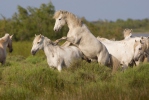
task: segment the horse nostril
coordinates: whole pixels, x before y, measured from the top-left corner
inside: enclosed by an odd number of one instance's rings
[[[55,32],[57,32],[57,29],[54,29]]]
[[[34,51],[31,51],[31,54],[34,55],[36,54],[36,51],[32,50]]]
[[[13,50],[14,49],[10,49],[9,52],[11,53]]]

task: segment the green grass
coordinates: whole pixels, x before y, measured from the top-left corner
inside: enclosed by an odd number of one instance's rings
[[[45,56],[42,51],[38,52],[36,56],[32,56],[30,53],[31,45],[30,47],[31,42],[25,42],[21,43],[17,42],[19,43],[14,44],[14,50],[12,54],[8,54],[5,66],[0,66],[0,100],[148,100],[149,98],[149,64],[143,64],[137,67],[129,68],[125,72],[118,71],[114,74],[111,73],[111,69],[105,66],[100,66],[96,63],[88,63],[84,61],[75,62],[68,68],[63,69],[61,73],[54,69],[50,69],[47,63]],[[23,47],[24,43],[28,47],[23,50],[18,47]]]

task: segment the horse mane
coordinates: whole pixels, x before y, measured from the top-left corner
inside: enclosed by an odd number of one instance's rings
[[[0,42],[5,42],[7,39],[8,41],[8,39],[10,35],[8,33],[4,33],[6,34],[1,38],[0,37]]]
[[[57,44],[52,41],[48,38],[40,34],[41,35],[37,35],[35,34],[36,37],[34,41],[37,41],[41,38],[45,38],[43,39],[47,41],[45,41],[46,44],[50,44],[54,46],[57,45]]]
[[[77,25],[82,26],[82,23],[81,18],[80,20],[77,16],[70,12],[63,10],[58,10],[60,11],[56,11],[53,17],[55,19],[59,17],[61,13],[62,14],[63,14],[64,17],[70,17],[71,18],[74,23],[75,21]]]

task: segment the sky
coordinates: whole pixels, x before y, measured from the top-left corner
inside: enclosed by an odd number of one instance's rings
[[[128,18],[135,19],[142,19],[149,18],[149,0],[0,0],[0,20],[2,17],[1,15],[5,16],[7,18],[11,18],[14,13],[17,12],[17,6],[19,5],[25,8],[29,7],[28,6],[32,7],[36,7],[39,8],[42,3],[44,3],[46,4],[50,2],[51,1],[55,7],[55,10],[66,10],[70,12],[71,12],[79,17],[84,17],[89,21],[106,20],[104,19],[111,21],[117,21],[115,20],[120,19],[127,20]]]

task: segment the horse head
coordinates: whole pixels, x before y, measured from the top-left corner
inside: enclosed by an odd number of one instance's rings
[[[63,26],[66,24],[66,16],[65,15],[66,11],[60,11],[62,10],[58,11],[55,13],[53,19],[54,17],[55,21],[54,31],[59,31],[62,27]]]
[[[12,40],[13,35],[12,35],[10,36],[9,36],[8,40],[8,44],[9,52],[12,52],[13,51]]]
[[[13,50],[12,43],[12,39],[13,35],[10,36],[7,32],[0,40],[1,44],[2,44],[4,49],[6,49],[7,46],[9,48],[9,52],[12,52]]]
[[[140,41],[135,40],[134,49],[134,60],[137,61],[139,60],[137,59],[139,59],[141,55],[143,55],[145,50],[144,47],[144,41],[143,43],[141,39]]]
[[[35,55],[37,51],[43,49],[44,46],[43,45],[44,36],[40,34],[41,35],[36,35],[35,33],[35,37],[33,41],[33,45],[31,50],[31,54],[34,55]]]
[[[125,29],[123,32],[124,38],[126,39],[131,37],[132,35],[132,29]]]

